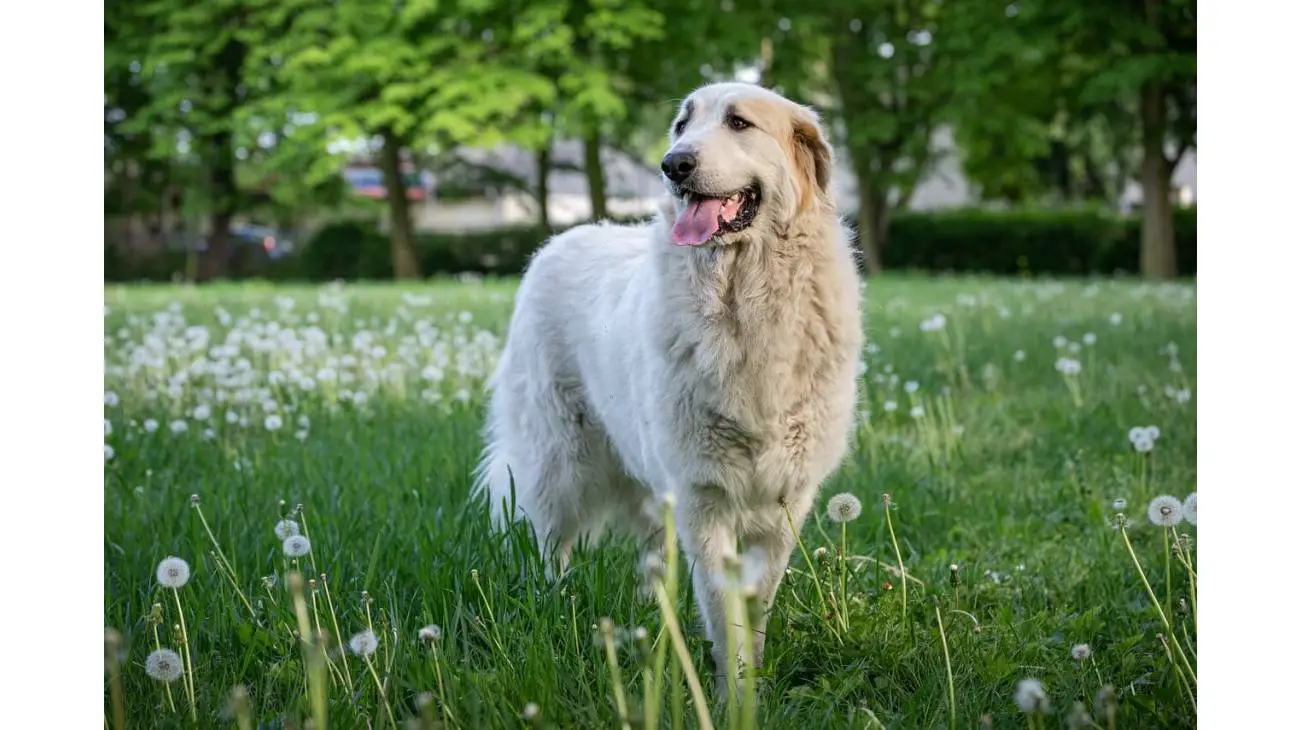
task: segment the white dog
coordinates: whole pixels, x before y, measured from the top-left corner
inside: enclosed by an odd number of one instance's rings
[[[758,86],[725,82],[699,88],[681,104],[662,166],[667,192],[661,216],[644,226],[583,225],[557,236],[536,253],[522,281],[504,352],[492,380],[485,453],[476,475],[477,490],[489,499],[500,521],[514,519],[507,506],[515,503],[563,571],[576,538],[599,532],[608,519],[648,542],[661,527],[657,505],[669,493],[675,496],[675,518],[718,671],[726,666],[724,592],[716,579],[740,542],[760,556],[764,569],[755,589],[763,608],[750,661],[761,663],[767,611],[786,570],[794,542],[785,509],[800,528],[823,482],[845,456],[852,431],[862,334],[859,280],[850,244],[830,195],[832,156],[814,112]]]

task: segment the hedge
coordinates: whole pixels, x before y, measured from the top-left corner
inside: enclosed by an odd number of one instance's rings
[[[964,209],[939,212],[909,212],[895,216],[884,257],[886,268],[987,273],[1070,275],[1129,273],[1138,271],[1141,217],[1121,217],[1094,210],[1027,210],[999,211]],[[370,222],[346,221],[327,225],[314,235],[295,256],[277,261],[240,261],[233,276],[319,281],[334,280],[380,280],[392,277],[389,239]],[[425,275],[470,272],[517,276],[537,247],[555,232],[528,226],[465,234],[426,233],[417,235],[417,251]],[[105,252],[105,280],[166,280],[184,269],[184,252],[170,252],[128,259],[109,246]],[[1183,277],[1196,274],[1196,213],[1194,208],[1175,210],[1175,230],[1178,270]]]

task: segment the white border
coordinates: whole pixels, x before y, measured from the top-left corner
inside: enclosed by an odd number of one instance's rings
[[[1300,153],[1294,84],[1300,15],[1294,2],[1275,0],[1252,7],[1211,2],[1201,7],[1207,64],[1198,68],[1198,125],[1198,242],[1198,304],[1198,387],[1198,478],[1205,481],[1207,510],[1198,525],[1199,597],[1199,678],[1199,724],[1206,728],[1283,726],[1294,713],[1297,640],[1293,617],[1297,590],[1295,523],[1300,513],[1300,491],[1297,487],[1297,375],[1294,354],[1300,290]]]
[[[0,602],[0,614],[11,631],[5,653],[13,661],[5,689],[5,726],[102,727],[105,694],[100,631],[103,620],[102,373],[102,194],[96,183],[102,178],[103,6],[98,3],[33,3],[8,7],[0,27],[0,70],[4,100],[0,121],[0,139],[6,140],[4,182],[0,182],[5,224],[0,287],[0,382],[4,383],[0,476],[5,501],[0,509],[0,536],[5,600]]]

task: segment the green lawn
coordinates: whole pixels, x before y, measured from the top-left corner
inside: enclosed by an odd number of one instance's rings
[[[193,726],[183,679],[167,685],[147,676],[144,662],[155,646],[151,606],[161,604],[160,644],[179,650],[177,598],[183,608],[201,727],[235,726],[231,688],[245,686],[257,727],[298,727],[312,714],[309,685],[324,689],[330,727],[389,726],[426,713],[431,727],[619,727],[611,668],[596,624],[613,619],[619,672],[633,728],[641,718],[646,652],[633,630],[645,626],[653,643],[663,623],[657,606],[638,597],[634,547],[622,539],[576,552],[571,573],[554,586],[540,579],[535,551],[490,532],[485,512],[467,498],[479,446],[484,380],[501,345],[515,283],[447,282],[414,286],[274,287],[108,287],[105,296],[105,624],[124,636],[121,684],[130,727]],[[1102,682],[1118,691],[1118,727],[1195,726],[1195,713],[1157,635],[1167,633],[1114,523],[1114,499],[1127,499],[1128,534],[1162,604],[1166,601],[1164,533],[1148,521],[1146,506],[1158,494],[1183,498],[1196,490],[1196,293],[1193,284],[894,278],[871,283],[866,300],[869,345],[862,422],[854,453],[824,488],[820,504],[841,491],[859,496],[865,509],[848,527],[847,612],[824,617],[808,565],[797,551],[775,604],[760,685],[759,727],[773,728],[947,727],[950,691],[935,608],[942,617],[955,691],[957,727],[1031,727],[1014,703],[1019,680],[1037,677],[1050,695],[1051,713],[1039,727],[1065,727],[1076,698],[1091,708]],[[346,640],[372,624],[380,646],[367,662],[332,642],[328,664],[305,662],[287,577],[294,568],[319,580],[304,589],[308,622]],[[1174,560],[1171,622],[1194,668],[1195,627],[1185,571]],[[710,694],[712,670],[688,595],[677,608],[693,659]],[[286,558],[274,528],[296,506],[312,548],[304,558]],[[801,534],[809,552],[839,546],[839,529],[819,506]],[[168,555],[188,560],[193,577],[175,593],[158,585],[154,569]],[[908,576],[907,612],[881,496],[896,502],[890,516]],[[1128,433],[1140,425],[1161,430],[1149,454],[1136,454]],[[823,592],[839,594],[839,560],[818,567]],[[1071,381],[1056,368],[1060,357],[1075,358],[1082,369]],[[430,623],[442,629],[433,650],[416,637]],[[1071,647],[1085,642],[1093,657],[1075,662]],[[326,573],[338,632],[319,578]],[[686,694],[685,725],[695,725],[695,708]],[[665,700],[660,727],[670,727],[672,712]],[[729,727],[727,713],[717,711],[715,727]]]

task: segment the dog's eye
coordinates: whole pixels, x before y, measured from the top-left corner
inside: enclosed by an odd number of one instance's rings
[[[727,126],[734,131],[742,131],[751,127],[753,125],[746,120],[736,115],[730,115],[727,120]]]
[[[684,118],[677,122],[674,126],[674,134],[680,136],[684,131],[688,123],[688,119]]]

